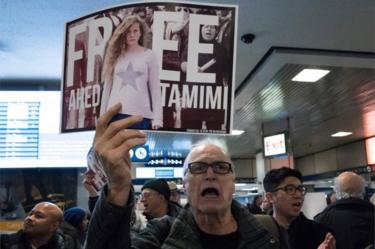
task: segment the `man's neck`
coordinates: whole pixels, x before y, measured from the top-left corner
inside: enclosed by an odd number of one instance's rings
[[[48,243],[48,242],[52,237],[54,235],[51,235],[47,236],[37,236],[29,237],[30,242],[33,246],[37,248]]]
[[[204,214],[197,212],[193,212],[193,215],[196,222],[199,228],[204,232],[209,234],[218,235],[224,235],[235,232],[237,229],[237,223],[232,214],[230,210],[229,211],[223,214]]]
[[[278,224],[282,226],[286,229],[288,229],[289,226],[296,217],[288,216],[283,215],[278,212],[275,210],[274,209],[273,216],[278,223]]]

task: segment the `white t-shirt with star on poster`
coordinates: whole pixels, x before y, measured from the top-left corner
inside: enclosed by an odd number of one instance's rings
[[[122,104],[122,109],[121,113],[131,115],[141,115],[145,118],[153,120],[153,125],[163,126],[161,92],[159,73],[159,68],[156,56],[152,50],[146,49],[145,51],[128,53],[120,55],[114,68],[113,82],[104,81],[103,92],[100,115],[107,111],[110,107],[119,102]]]

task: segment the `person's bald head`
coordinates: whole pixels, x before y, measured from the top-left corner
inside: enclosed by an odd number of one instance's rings
[[[56,204],[49,202],[42,202],[40,203],[36,204],[34,208],[39,207],[39,206],[45,210],[56,222],[60,222],[60,224],[63,220],[63,213],[61,209]]]
[[[63,213],[61,209],[55,204],[50,202],[42,202],[35,205],[34,207],[29,213],[25,219],[24,224],[24,229],[27,234],[34,236],[44,236],[49,237],[53,235],[59,227],[63,219]]]
[[[224,162],[225,161],[231,162],[230,156],[226,147],[221,141],[215,140],[205,139],[201,141],[200,141],[193,146],[191,150],[186,157],[183,166],[183,171],[185,176],[188,171],[188,164],[193,161],[195,161],[197,157],[201,155],[210,151],[217,151],[219,155],[220,154],[225,158]],[[215,153],[211,153],[210,157],[215,157],[217,156],[213,154]],[[233,170],[234,172],[234,167]]]
[[[337,199],[344,199],[352,197],[353,198],[358,198],[362,199],[364,198],[365,188],[365,181],[362,177],[357,174],[353,172],[343,172],[336,178],[335,179],[335,188]]]

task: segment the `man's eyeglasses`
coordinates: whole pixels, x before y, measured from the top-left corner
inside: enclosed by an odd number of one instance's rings
[[[305,186],[301,185],[295,186],[297,185],[285,185],[287,186],[277,188],[272,191],[273,192],[275,192],[279,190],[283,190],[285,192],[290,195],[294,195],[295,194],[297,190],[301,192],[302,195],[305,195],[307,191],[307,188]]]
[[[192,162],[188,164],[188,168],[191,174],[203,174],[207,172],[209,166],[210,167],[211,167],[214,173],[219,174],[227,174],[231,172],[233,172],[231,163],[218,161],[218,162],[209,163],[201,162]]]

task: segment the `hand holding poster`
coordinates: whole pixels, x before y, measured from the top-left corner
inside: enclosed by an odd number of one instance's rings
[[[111,106],[119,102],[122,104],[122,111],[114,118],[118,119],[133,115],[143,115],[144,121],[131,128],[147,130],[216,133],[229,133],[231,129],[233,100],[235,37],[236,6],[167,2],[147,2],[120,6],[100,11],[66,23],[64,70],[62,85],[63,92],[62,115],[62,132],[68,132],[94,129],[97,118]]]

